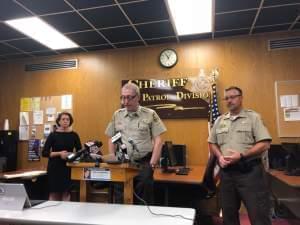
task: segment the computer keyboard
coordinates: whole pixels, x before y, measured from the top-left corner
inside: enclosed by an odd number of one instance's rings
[[[188,174],[190,170],[190,168],[186,167],[182,167],[184,168],[180,168],[176,170],[176,174],[179,175],[188,175]]]

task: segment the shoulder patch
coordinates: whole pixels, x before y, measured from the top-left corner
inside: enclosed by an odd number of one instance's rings
[[[158,115],[156,114],[158,113],[153,113],[153,120],[154,122],[158,122],[160,119]]]

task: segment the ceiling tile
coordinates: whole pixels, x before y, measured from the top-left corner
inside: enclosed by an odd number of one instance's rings
[[[168,20],[169,18],[168,12],[166,8],[165,4],[163,0],[150,0],[152,1],[139,2],[123,5],[122,6],[124,10],[134,24],[155,21],[164,20]]]
[[[17,40],[9,41],[8,43],[13,46],[26,52],[39,51],[45,50],[49,50],[50,49],[45,46],[32,39],[23,39],[21,40]]]
[[[100,31],[104,34],[104,36],[107,38],[113,43],[118,42],[124,42],[131,41],[140,40],[140,39],[135,30],[131,27],[118,27],[120,28],[105,29]]]
[[[12,28],[7,25],[3,23],[0,23],[0,40],[6,40],[11,39],[24,38],[25,36],[21,33]]]
[[[14,48],[8,46],[2,43],[0,43],[0,55],[10,54],[19,53],[21,52],[19,51]]]
[[[112,7],[107,7],[94,9],[82,11],[79,12],[84,16],[97,28],[113,27],[115,26],[128,25],[129,23],[121,11],[118,6],[110,6]]]
[[[96,7],[103,6],[111,5],[115,4],[115,1],[113,0],[68,0],[68,2],[72,4],[76,9],[80,9]]]
[[[68,11],[72,10],[72,8],[63,1],[61,0],[18,0],[21,4],[22,4],[27,8],[36,14],[40,15],[44,14],[61,12]]]
[[[78,31],[87,30],[92,29],[89,24],[82,19],[77,13],[73,12],[71,13],[67,13],[54,15],[46,16],[45,16],[41,18],[50,24],[55,28],[61,32],[64,33]]]
[[[103,37],[95,31],[87,31],[89,32],[84,32],[68,34],[67,36],[72,40],[79,45],[83,46],[98,45],[103,44],[107,44],[107,43]]]
[[[249,9],[258,8],[260,4],[261,0],[222,0],[216,0],[215,3],[215,9],[216,13],[223,12],[233,11]]]
[[[20,54],[9,55],[5,56],[7,60],[12,60],[17,59],[28,58],[32,57],[32,56],[22,53]]]
[[[300,0],[264,0],[264,4],[263,5],[264,7],[267,6],[281,5],[288,4],[292,4],[296,3],[294,4],[300,3]]]
[[[118,0],[119,3],[127,3],[134,2],[137,0]],[[147,0],[140,0],[143,1],[149,1]]]
[[[179,36],[179,40],[182,41],[198,40],[205,39],[211,39],[212,37],[212,33],[205,33],[203,34],[197,34],[191,35]]]
[[[136,27],[139,32],[144,39],[148,39],[164,37],[175,36],[175,32],[174,31],[171,23],[169,22],[157,22],[159,23],[144,24],[140,25],[136,25]]]
[[[73,48],[71,49],[66,49],[58,50],[56,51],[63,54],[66,53],[75,53],[86,52],[80,48]]]
[[[57,55],[57,53],[53,51],[42,51],[38,52],[32,52],[29,54],[36,56],[48,56]]]
[[[110,49],[114,48],[110,45],[100,45],[96,46],[85,46],[84,48],[89,51],[102,50]]]
[[[241,35],[245,35],[249,34],[250,30],[251,29],[244,29],[240,30],[228,31],[220,32],[216,32],[214,36],[217,38],[220,37],[225,37],[232,36]]]
[[[139,41],[135,42],[131,42],[125,43],[113,44],[118,48],[127,48],[139,46],[144,46],[144,43],[142,41]]]
[[[264,27],[256,27],[253,31],[253,33],[263,33],[267,32],[280,31],[287,31],[290,26],[290,24],[285,24],[287,25],[270,26]]]
[[[6,21],[5,20],[20,18],[25,17],[32,16],[32,15],[20,6],[11,0],[1,0],[0,15],[0,20]]]
[[[225,30],[235,29],[244,28],[250,28],[252,24],[256,14],[256,10],[252,10],[250,11],[240,12],[225,14],[216,15],[215,22],[215,29],[216,31]]]
[[[299,13],[300,7],[300,5],[296,6],[298,7],[292,6],[273,7],[271,8],[263,8],[256,22],[256,26],[266,25],[277,24],[290,23],[294,22]]]
[[[148,45],[158,44],[169,43],[176,43],[177,41],[176,37],[166,37],[168,38],[154,39],[145,40]]]

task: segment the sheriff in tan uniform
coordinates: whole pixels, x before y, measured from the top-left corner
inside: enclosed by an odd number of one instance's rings
[[[210,144],[211,143],[218,144],[223,155],[227,156],[231,154],[231,152],[228,152],[228,149],[233,149],[239,151],[240,153],[244,153],[254,145],[254,144],[263,140],[271,140],[271,136],[270,136],[259,115],[255,112],[251,110],[247,110],[243,109],[238,115],[231,116],[229,112],[221,116],[217,119],[213,128],[210,136],[208,140]],[[250,160],[253,158],[259,158],[261,155],[256,155],[251,157],[246,160]]]
[[[109,123],[105,132],[109,138],[108,143],[110,153],[115,155],[116,146],[111,142],[112,138],[117,132],[121,132],[122,141],[127,147],[127,152],[130,159],[139,163],[141,169],[136,177],[134,181],[135,187],[135,193],[141,198],[149,204],[153,204],[153,169],[158,163],[160,156],[163,142],[162,141],[161,134],[166,131],[166,128],[154,110],[143,107],[139,105],[140,93],[138,86],[132,83],[127,83],[122,87],[120,99],[124,108],[117,110],[113,115],[111,122]],[[114,195],[115,203],[122,203],[122,187],[116,183],[114,186]],[[136,146],[134,152],[133,144],[129,142],[130,138]],[[142,203],[142,201],[138,201],[137,203]]]
[[[221,203],[223,215],[223,225],[240,225],[239,216],[239,211],[242,201],[246,207],[251,225],[271,225],[270,214],[270,199],[267,181],[261,159],[261,155],[270,147],[271,138],[259,115],[255,112],[251,110],[247,110],[242,107],[243,94],[241,89],[237,87],[229,87],[225,92],[225,102],[229,112],[219,117],[216,121],[213,127],[210,135],[208,139],[210,150],[217,158],[218,163],[221,168],[221,186],[220,190],[221,196]]]
[[[139,159],[144,157],[153,150],[153,144],[152,139],[166,131],[166,128],[157,114],[154,110],[140,106],[138,106],[137,112],[130,112],[125,108],[117,110],[114,114],[112,120],[109,124],[105,132],[106,135],[111,137],[115,135],[117,132],[121,132],[122,136],[122,141],[127,147],[128,155],[135,159]],[[133,146],[127,140],[132,139],[136,145],[138,151],[133,151]]]

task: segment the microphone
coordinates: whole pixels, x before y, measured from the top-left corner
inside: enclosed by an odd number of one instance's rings
[[[122,141],[121,138],[122,136],[120,132],[117,132],[111,139],[111,140],[113,144],[117,144],[120,143],[121,145]]]
[[[118,150],[119,154],[117,154],[118,160],[122,161],[120,162],[125,162],[129,160],[129,157],[127,153],[127,148],[126,143],[125,145],[122,141],[122,136],[121,132],[117,132],[111,139],[112,143],[117,145],[118,146]]]
[[[101,141],[89,141],[84,144],[84,148],[83,148],[80,150],[67,156],[67,160],[68,162],[72,162],[76,160],[77,158],[81,157],[82,154],[89,154],[90,148],[95,147],[99,148],[103,145]]]
[[[135,143],[131,137],[130,138],[129,136],[128,141],[132,146],[134,152],[135,151],[139,152],[139,151]]]
[[[67,160],[68,162],[72,162],[74,161],[84,153],[88,150],[85,146],[84,148],[74,153],[74,152],[70,154],[67,156]]]

